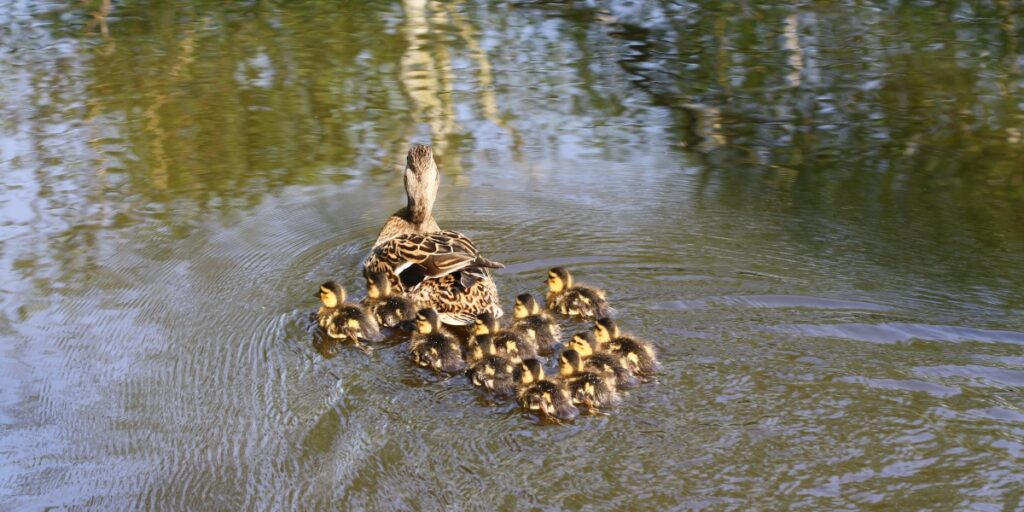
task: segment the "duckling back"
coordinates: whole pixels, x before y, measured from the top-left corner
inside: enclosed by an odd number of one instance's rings
[[[365,309],[356,304],[344,303],[335,308],[327,323],[325,330],[328,336],[337,339],[349,339],[353,341],[363,340],[373,342],[377,342],[382,339],[377,322]]]
[[[629,389],[635,387],[639,384],[639,379],[627,368],[623,365],[620,358],[608,352],[598,352],[587,358],[584,364],[587,370],[603,376],[612,376],[615,380],[615,386],[619,389]]]
[[[619,357],[622,363],[633,373],[639,375],[652,375],[658,371],[660,364],[657,360],[656,352],[652,344],[646,341],[628,337],[620,337],[611,341],[608,345],[608,350]]]
[[[456,339],[449,335],[438,332],[427,334],[418,334],[414,336],[410,348],[410,356],[414,364],[418,366],[431,369],[437,372],[451,374],[459,373],[465,370],[466,366],[462,356],[461,347]]]
[[[403,296],[393,295],[375,303],[374,310],[375,316],[381,326],[392,328],[400,327],[405,323],[414,319],[418,308],[413,301]]]
[[[487,355],[469,369],[467,375],[473,385],[487,390],[501,396],[509,396],[515,394],[516,386],[516,370],[508,358],[498,355]]]
[[[530,336],[513,331],[506,330],[493,335],[494,343],[500,353],[505,355],[514,361],[519,361],[537,357],[538,353],[536,342]]]
[[[571,317],[578,317],[585,320],[605,318],[611,316],[612,310],[607,301],[603,292],[587,286],[576,286],[560,292],[547,293],[546,303],[549,310]]]
[[[559,383],[548,380],[541,380],[520,388],[517,393],[517,402],[525,410],[544,416],[548,416],[565,421],[571,421],[579,415],[579,409],[574,405],[568,390]]]
[[[534,340],[537,354],[543,356],[550,356],[560,341],[561,337],[561,328],[553,318],[545,315],[531,315],[514,322],[512,330],[527,336]]]
[[[566,382],[574,404],[586,406],[591,409],[616,406],[620,400],[614,384],[614,377],[609,378],[590,371],[575,374]]]

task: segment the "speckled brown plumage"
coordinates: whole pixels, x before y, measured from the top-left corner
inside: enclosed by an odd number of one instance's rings
[[[456,231],[442,231],[434,220],[431,213],[439,183],[439,177],[430,146],[413,145],[408,154],[404,176],[408,205],[387,220],[364,264],[364,275],[382,272],[386,274],[395,293],[406,293],[409,298],[418,304],[436,309],[444,324],[459,325],[471,323],[477,314],[487,311],[499,316],[502,312],[496,287],[488,269],[503,267],[481,256],[470,238]]]

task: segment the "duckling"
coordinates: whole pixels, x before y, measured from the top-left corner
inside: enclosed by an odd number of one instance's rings
[[[473,385],[493,392],[502,396],[509,396],[515,393],[519,368],[512,363],[508,358],[498,355],[490,335],[482,335],[474,337],[475,345],[471,359],[475,362],[466,374]]]
[[[565,382],[572,398],[573,403],[585,406],[592,414],[597,409],[617,405],[620,399],[616,389],[613,375],[603,375],[585,370],[580,354],[572,349],[562,352],[559,362],[559,375]]]
[[[412,361],[419,366],[432,369],[437,372],[449,374],[459,373],[465,370],[466,364],[462,357],[461,348],[457,339],[441,330],[439,316],[436,310],[429,308],[418,310],[414,321],[416,330],[412,337],[410,348],[410,353]]]
[[[412,331],[412,321],[416,315],[417,309],[415,303],[402,293],[395,293],[386,274],[382,272],[366,274],[367,296],[363,303],[373,314],[379,325],[390,328],[401,328]]]
[[[535,340],[525,334],[509,330],[502,330],[496,316],[486,311],[477,316],[474,326],[474,336],[491,335],[496,349],[499,354],[505,354],[511,361],[518,363],[524,359],[537,357],[537,348]]]
[[[530,358],[521,362],[519,370],[520,385],[517,391],[517,401],[521,407],[531,412],[565,421],[573,420],[578,416],[579,410],[573,403],[569,392],[562,383],[545,379],[544,368],[538,359]]]
[[[584,369],[603,375],[613,375],[615,379],[615,384],[618,389],[628,389],[639,385],[639,379],[628,370],[622,363],[620,357],[603,350],[591,332],[581,332],[573,335],[567,345],[568,349],[575,350],[584,361]]]
[[[568,270],[562,267],[555,267],[550,270],[546,282],[548,286],[548,292],[546,296],[547,309],[566,315],[587,319],[604,318],[611,315],[612,310],[606,299],[606,294],[603,290],[583,285],[574,284],[572,275]]]
[[[525,293],[516,297],[513,315],[513,328],[519,330],[525,330],[532,333],[537,345],[537,351],[539,355],[550,356],[561,338],[561,330],[558,324],[552,317],[542,310],[537,302],[531,294]]]
[[[322,305],[316,314],[316,321],[329,337],[336,339],[346,339],[351,341],[360,349],[366,351],[367,347],[361,344],[360,340],[375,342],[382,339],[377,324],[372,315],[368,314],[359,304],[346,302],[346,293],[343,287],[333,281],[327,281],[320,286],[318,296],[321,300]]]
[[[660,367],[654,347],[650,342],[622,335],[617,325],[613,320],[606,318],[597,321],[594,326],[593,333],[596,340],[611,353],[619,357],[623,365],[627,367],[634,374],[648,376],[657,372]]]

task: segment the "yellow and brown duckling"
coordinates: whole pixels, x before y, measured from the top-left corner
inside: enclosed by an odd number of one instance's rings
[[[386,274],[382,272],[371,273],[366,276],[367,294],[364,304],[373,314],[379,325],[390,328],[400,328],[408,330],[414,330],[412,322],[415,318],[418,309],[413,301],[401,293],[396,293],[392,288],[391,283]]]
[[[639,385],[639,379],[627,368],[623,365],[620,357],[604,350],[591,332],[580,332],[574,334],[566,346],[569,349],[575,350],[584,361],[584,369],[603,375],[613,375],[617,389],[628,389]]]
[[[474,345],[470,359],[473,363],[472,367],[467,371],[467,376],[473,385],[502,396],[510,396],[515,394],[518,367],[506,357],[498,355],[491,336],[486,334],[473,337]]]
[[[561,330],[558,324],[552,317],[542,310],[533,296],[527,292],[516,297],[513,314],[513,330],[530,332],[536,342],[538,354],[542,356],[550,356],[560,341],[561,337]]]
[[[572,273],[562,267],[556,267],[549,270],[547,281],[548,289],[546,296],[546,305],[549,310],[565,315],[585,319],[605,318],[611,316],[612,310],[607,301],[605,291],[585,285],[574,284]]]
[[[642,376],[650,376],[657,372],[660,367],[654,347],[650,342],[623,335],[613,320],[606,318],[597,321],[594,326],[593,333],[597,342],[609,352],[619,357],[621,362],[634,374]]]
[[[461,346],[456,338],[442,330],[438,313],[433,308],[426,308],[418,311],[414,319],[415,331],[412,337],[410,348],[410,356],[414,364],[421,367],[428,368],[440,373],[453,374],[459,373],[465,370],[466,366],[462,356]]]
[[[323,303],[316,314],[316,320],[319,325],[329,337],[341,340],[348,340],[365,350],[361,344],[361,340],[374,342],[382,340],[376,320],[363,307],[356,303],[346,302],[346,293],[343,287],[333,281],[327,281],[321,285],[317,295]]]
[[[559,376],[566,384],[573,402],[577,405],[582,405],[592,412],[600,408],[612,407],[618,404],[620,400],[616,387],[614,375],[604,375],[585,370],[582,358],[575,350],[569,349],[561,353],[559,361]]]
[[[488,335],[492,336],[497,353],[504,355],[514,362],[519,362],[525,359],[536,357],[537,353],[536,341],[526,333],[522,333],[512,330],[503,330],[495,316],[490,313],[482,313],[475,319],[474,330],[474,336]]]
[[[543,366],[537,358],[530,358],[521,362],[519,374],[520,382],[517,392],[517,401],[523,409],[539,415],[565,421],[573,420],[579,415],[579,409],[574,405],[568,390],[561,382],[546,380]]]

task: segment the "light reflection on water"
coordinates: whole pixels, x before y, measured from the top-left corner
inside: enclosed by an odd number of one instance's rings
[[[93,19],[103,3],[5,2],[0,13],[0,130],[0,271],[4,277],[0,314],[0,503],[6,508],[77,506],[88,508],[685,508],[1020,507],[1024,284],[1021,57],[1019,4],[817,6],[664,3],[562,4],[427,3],[412,1],[343,7],[326,3],[123,2]],[[626,328],[657,342],[665,367],[657,382],[632,391],[615,414],[552,427],[479,395],[462,379],[439,380],[408,366],[401,342],[368,357],[348,350],[327,361],[311,347],[304,324],[316,283],[334,277],[351,290],[360,288],[357,267],[383,219],[402,204],[399,166],[410,141],[432,142],[444,176],[437,214],[442,226],[465,231],[506,268],[496,276],[506,301],[522,290],[539,292],[545,268],[569,264],[581,279],[609,289]]]

